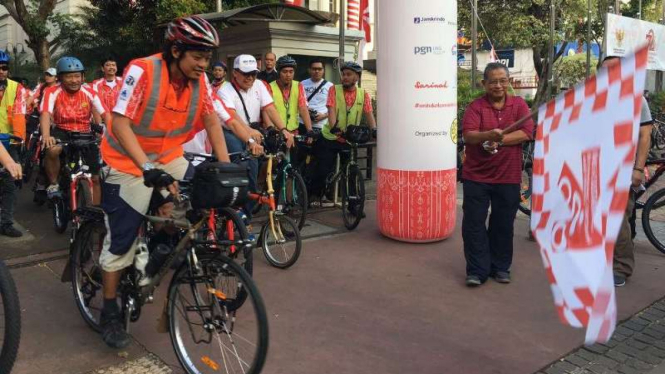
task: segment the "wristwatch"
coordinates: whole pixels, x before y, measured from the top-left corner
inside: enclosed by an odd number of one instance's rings
[[[144,172],[147,171],[154,169],[155,169],[155,165],[151,162],[146,162],[142,165],[142,169]]]

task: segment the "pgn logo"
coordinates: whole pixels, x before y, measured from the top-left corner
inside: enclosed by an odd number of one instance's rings
[[[443,48],[440,46],[418,46],[414,47],[414,54],[417,55],[423,55],[432,54],[439,55],[443,53]]]
[[[421,22],[421,17],[414,17],[414,24],[420,24]]]

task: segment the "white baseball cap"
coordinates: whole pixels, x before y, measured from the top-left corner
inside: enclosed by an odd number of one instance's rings
[[[57,74],[57,72],[55,68],[50,68],[48,69],[47,69],[44,73],[48,74],[52,76],[56,76]]]
[[[251,55],[244,54],[236,57],[234,61],[234,69],[237,69],[244,73],[260,72],[258,71],[256,58]]]

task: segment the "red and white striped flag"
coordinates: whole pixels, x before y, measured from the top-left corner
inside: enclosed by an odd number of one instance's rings
[[[348,0],[347,7],[347,28],[351,30],[361,30],[360,19],[360,4],[361,0]]]
[[[494,63],[498,61],[498,57],[495,50],[494,46],[492,44],[489,59],[490,63]]]
[[[284,3],[287,4],[298,6],[304,6],[304,0],[284,0]]]
[[[365,34],[365,42],[371,42],[370,15],[369,4],[369,0],[349,0],[348,3],[347,15],[348,21],[348,29],[353,30],[364,30]]]
[[[635,156],[648,54],[646,45],[613,66],[600,70],[598,74],[540,107],[533,167],[532,219],[531,228],[538,242],[559,317],[566,324],[579,328],[586,327],[585,343],[608,342],[615,328],[617,313],[613,276],[613,252],[627,204]]]

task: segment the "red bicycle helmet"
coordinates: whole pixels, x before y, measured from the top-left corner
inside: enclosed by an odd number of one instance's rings
[[[198,16],[180,17],[169,24],[166,31],[165,39],[170,42],[187,49],[208,50],[219,48],[219,37],[217,31],[209,22]]]

